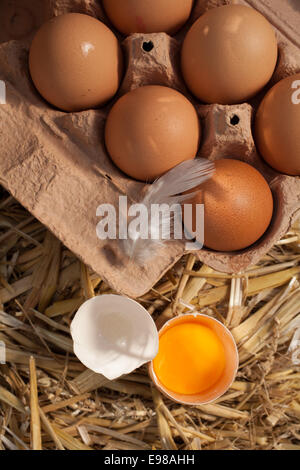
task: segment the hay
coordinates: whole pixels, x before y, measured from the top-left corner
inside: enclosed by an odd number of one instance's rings
[[[113,291],[98,276],[85,266],[37,221],[32,218],[13,198],[1,189],[0,202],[0,341],[5,342],[7,364],[0,365],[0,449],[59,449],[78,450],[103,449],[107,450],[166,449],[176,450],[225,449],[275,449],[279,450],[300,449],[300,374],[296,351],[288,351],[296,329],[300,327],[300,224],[296,225],[258,264],[247,271],[234,276],[223,274],[201,264],[194,255],[184,256],[151,291],[139,299],[154,318],[158,327],[174,315],[191,310],[197,310],[221,320],[230,327],[238,345],[240,358],[240,366],[237,378],[230,390],[213,404],[189,407],[176,404],[163,397],[151,384],[145,367],[119,380],[111,381],[86,369],[73,355],[69,327],[74,313],[85,299]]]

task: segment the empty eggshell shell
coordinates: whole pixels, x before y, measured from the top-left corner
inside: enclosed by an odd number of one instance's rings
[[[158,333],[154,321],[147,311],[140,304],[129,298],[116,295],[101,295],[86,301],[78,310],[71,324],[71,333],[74,344],[74,353],[85,366],[95,372],[103,375],[111,381],[123,375],[130,373],[137,368],[153,359],[158,351]]]
[[[179,30],[188,19],[192,10],[193,0],[103,0],[104,7],[109,18],[118,30],[127,35],[134,33],[146,33],[165,32],[171,34]]]

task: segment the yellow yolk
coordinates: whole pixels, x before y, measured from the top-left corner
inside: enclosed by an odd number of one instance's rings
[[[225,352],[223,344],[214,331],[208,327],[197,322],[187,321],[189,322],[179,324],[166,330],[161,336],[159,342],[159,351],[153,362],[154,372],[164,387],[171,391],[179,394],[192,395],[200,393],[205,391],[211,387],[220,379],[225,367]]]

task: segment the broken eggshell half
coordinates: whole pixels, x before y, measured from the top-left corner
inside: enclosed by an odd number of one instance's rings
[[[71,335],[73,339],[74,353],[86,367],[105,376],[108,380],[113,380],[131,372],[154,358],[157,354],[159,341],[157,329],[152,318],[145,308],[130,298],[116,295],[100,295],[87,300],[78,310],[71,324]]]

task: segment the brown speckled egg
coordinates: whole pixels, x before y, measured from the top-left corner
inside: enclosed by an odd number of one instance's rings
[[[240,5],[229,5],[209,10],[196,21],[187,34],[182,49],[182,71],[187,85],[193,94],[202,101],[208,103],[231,104],[243,102],[257,94],[270,80],[276,66],[278,51],[276,36],[271,24],[258,12],[252,8]]]
[[[103,0],[104,7],[109,18],[116,28],[124,34],[128,35],[132,33],[147,33],[164,32],[172,34],[179,30],[189,18],[193,4],[193,0]]]
[[[105,140],[108,152],[115,164],[125,173],[135,179],[150,182],[185,160],[193,159],[196,155],[201,134],[199,120],[195,109],[188,99],[176,90],[161,86],[146,86],[134,90],[126,94],[115,103],[110,112],[107,120],[105,132]]]
[[[278,171],[287,174],[300,176],[300,73],[289,77],[277,83],[267,94],[263,100],[256,115],[255,126],[255,140],[261,155],[269,165]]]
[[[273,198],[269,185],[262,175],[253,167],[241,161],[229,159],[222,159],[215,162],[216,171],[213,177],[202,185],[199,192],[192,199],[193,204],[204,204],[204,245],[212,250],[227,252],[245,249],[255,243],[266,231],[271,221],[273,212]],[[185,226],[189,232],[196,227],[194,218],[192,227],[190,221],[185,221]],[[193,208],[193,219],[195,216],[195,208]]]
[[[42,26],[38,31],[35,36],[30,49],[29,64],[32,79],[40,94],[51,104],[65,111],[76,111],[101,106],[115,95],[118,89],[122,74],[122,58],[117,38],[110,29],[97,19],[84,14],[70,13],[53,18]]]

